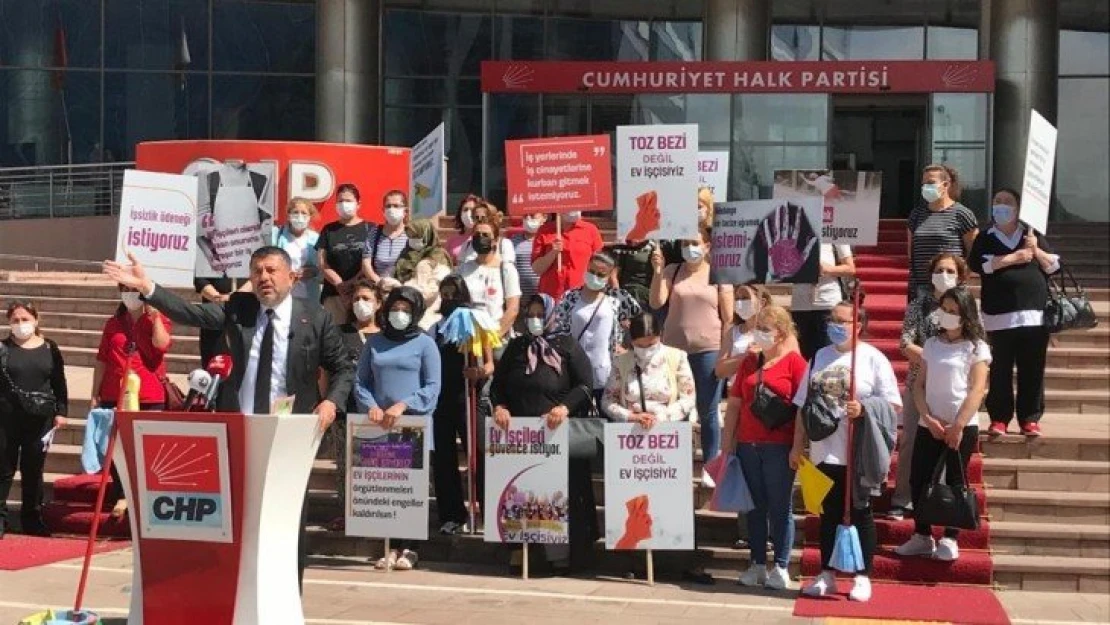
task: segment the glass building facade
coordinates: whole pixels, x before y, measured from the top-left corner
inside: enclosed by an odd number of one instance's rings
[[[733,95],[482,95],[479,74],[481,60],[696,61],[706,57],[712,0],[373,0],[376,33],[366,33],[366,48],[375,60],[374,142],[410,146],[440,122],[446,122],[450,163],[448,187],[453,198],[472,191],[504,202],[504,139],[611,132],[619,125],[656,122],[701,124],[701,148],[731,151],[730,196],[735,199],[768,196],[774,168],[842,166],[884,170],[884,215],[903,216],[917,198],[904,190],[915,187],[920,166],[933,160],[951,163],[962,173],[966,203],[984,217],[989,203],[996,95],[939,93],[921,96]],[[317,32],[322,12],[345,0],[0,0],[0,167],[131,160],[137,141],[186,138],[311,140],[322,135],[317,127],[319,38],[351,35]],[[930,3],[871,0],[766,0],[770,7],[765,58],[782,61],[990,59],[982,3],[977,0],[939,0]],[[1110,199],[1106,170],[1110,97],[1110,21],[1104,1],[1053,0],[1059,4],[1057,217],[1107,221]]]

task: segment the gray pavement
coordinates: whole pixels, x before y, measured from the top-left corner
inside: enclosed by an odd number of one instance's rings
[[[365,561],[346,559],[316,560],[305,580],[305,609],[308,625],[372,625],[392,623],[450,624],[601,623],[608,625],[689,622],[802,623],[808,620],[792,618],[793,596],[743,590],[727,582],[703,591],[661,582],[652,588],[641,582],[612,579],[536,579],[527,581],[506,577],[503,569],[438,565],[434,563],[412,572],[374,572]],[[14,623],[33,611],[47,607],[63,608],[72,601],[80,569],[80,559],[14,572],[0,572],[0,623]],[[1016,625],[1071,625],[1110,622],[1110,597],[1098,595],[1016,592],[1002,592],[998,595]],[[107,625],[122,625],[129,601],[131,551],[126,550],[95,556],[85,605],[107,619]]]

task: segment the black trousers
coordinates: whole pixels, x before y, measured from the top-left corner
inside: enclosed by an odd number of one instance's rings
[[[963,486],[971,456],[974,452],[978,436],[978,425],[969,425],[963,429],[963,433],[957,453],[946,453],[950,450],[945,441],[935,439],[927,428],[919,426],[914,441],[910,478],[915,510],[919,509],[918,504],[932,478],[932,474],[937,463],[943,454],[947,454],[945,465],[945,483],[951,486]],[[931,526],[915,521],[915,533],[931,536]],[[946,527],[944,536],[951,538],[957,538],[959,529]]]
[[[461,395],[441,404],[433,415],[433,433],[435,448],[433,458],[433,478],[440,523],[453,522],[462,524],[468,522],[466,499],[469,494],[459,469],[459,439],[467,449],[468,439],[466,416],[466,397],[464,388]],[[482,443],[482,419],[476,414],[479,452],[476,458],[476,472],[477,502],[484,502],[484,456],[480,451]]]
[[[833,480],[833,485],[823,501],[823,511],[820,518],[820,547],[822,570],[832,570],[829,564],[834,548],[837,529],[843,522],[845,486],[847,478],[847,470],[846,466],[821,463],[817,468]],[[877,532],[870,502],[863,508],[851,507],[851,522],[858,530],[865,569],[861,574],[870,576],[877,543]]]
[[[992,359],[989,375],[989,388],[985,403],[991,421],[1009,424],[1016,413],[1019,424],[1038,422],[1044,411],[1044,374],[1050,335],[1044,326],[1035,326],[1008,329],[988,333]],[[1017,390],[1015,403],[1014,382],[1014,369],[1016,365],[1017,371]]]
[[[829,341],[826,328],[830,313],[827,309],[816,311],[793,311],[791,315],[797,331],[797,336],[802,356],[809,361],[818,350],[828,345]]]
[[[0,414],[0,527],[7,524],[8,511],[6,504],[17,468],[21,476],[21,516],[24,526],[42,524],[43,474],[46,455],[41,439],[52,426],[53,418],[31,416],[16,408],[13,412]]]

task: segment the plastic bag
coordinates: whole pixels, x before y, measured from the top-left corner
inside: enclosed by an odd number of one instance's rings
[[[734,454],[720,454],[706,465],[706,469],[716,483],[713,496],[710,503],[710,509],[719,512],[728,512],[747,513],[754,509],[755,505],[744,475],[739,458]]]

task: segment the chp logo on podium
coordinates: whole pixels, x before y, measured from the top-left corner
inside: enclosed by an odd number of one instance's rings
[[[147,421],[135,421],[134,426],[141,531],[144,538],[229,543],[233,541],[231,496],[226,425],[221,423],[171,423]]]

